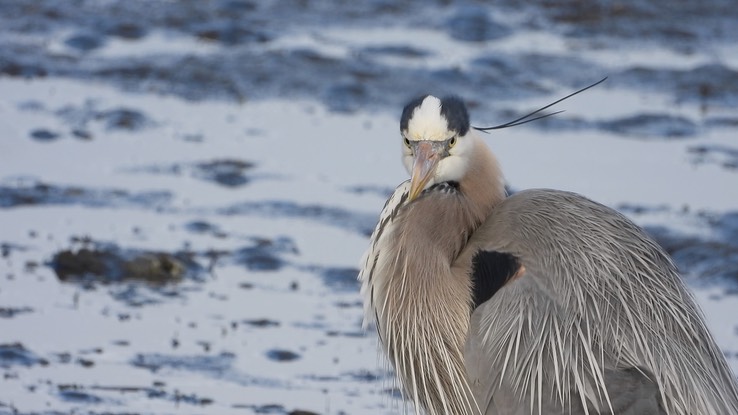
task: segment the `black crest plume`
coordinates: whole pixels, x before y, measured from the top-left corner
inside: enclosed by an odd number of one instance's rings
[[[514,120],[500,125],[489,127],[471,127],[477,130],[485,132],[492,130],[502,129],[519,125],[545,118],[564,112],[563,110],[550,113],[541,113],[547,109],[563,101],[598,85],[607,80],[607,76],[599,81],[576,91],[547,105]],[[539,113],[540,115],[534,116]]]

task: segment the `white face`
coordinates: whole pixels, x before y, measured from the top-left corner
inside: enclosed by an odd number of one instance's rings
[[[410,175],[412,175],[416,154],[415,155],[416,144],[423,141],[434,142],[434,147],[439,150],[440,159],[433,175],[423,188],[427,188],[435,184],[450,181],[460,181],[467,171],[468,162],[472,149],[472,140],[467,135],[463,136],[449,128],[449,122],[441,112],[441,100],[433,96],[427,96],[420,106],[416,107],[409,120],[407,129],[402,131],[403,139],[403,163]]]

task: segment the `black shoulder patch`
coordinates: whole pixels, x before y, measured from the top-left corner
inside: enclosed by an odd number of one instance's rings
[[[400,132],[407,130],[408,128],[409,121],[413,114],[415,109],[421,105],[423,101],[428,96],[427,94],[416,98],[407,103],[403,110],[400,121]]]
[[[453,96],[448,96],[441,99],[441,114],[446,118],[449,130],[457,132],[458,134],[462,136],[466,135],[470,127],[470,121],[468,112],[465,104],[460,98]]]
[[[472,263],[472,276],[473,296],[474,302],[473,309],[487,301],[513,277],[520,267],[520,261],[514,256],[509,254],[492,251],[480,251],[475,254]]]

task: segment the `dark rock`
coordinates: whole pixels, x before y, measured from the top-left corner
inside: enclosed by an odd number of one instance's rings
[[[108,130],[115,130],[117,129],[131,131],[137,131],[142,129],[153,123],[148,117],[141,112],[133,109],[123,108],[105,111],[104,111],[97,114],[96,118],[104,122]]]
[[[30,134],[31,138],[38,141],[45,142],[53,141],[60,137],[60,134],[49,130],[43,129],[35,129]]]
[[[242,321],[243,324],[254,327],[262,328],[273,327],[277,327],[281,325],[278,321],[262,318],[263,319],[247,320]]]
[[[117,253],[113,251],[82,249],[75,251],[67,250],[57,253],[52,260],[52,267],[61,281],[67,281],[71,279],[91,277],[106,282],[111,282],[130,279],[158,283],[163,283],[175,281],[179,281],[184,273],[185,268],[177,259],[168,254],[162,253],[145,253],[129,258],[123,258]]]
[[[271,360],[282,362],[288,362],[296,360],[302,356],[294,352],[288,350],[272,349],[265,354]]]
[[[9,344],[0,344],[0,368],[8,368],[14,366],[24,366],[28,367],[36,365],[46,366],[49,362],[45,359],[38,356],[24,347],[21,343],[13,343]]]

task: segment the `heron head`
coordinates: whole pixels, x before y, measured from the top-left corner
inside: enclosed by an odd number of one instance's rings
[[[462,100],[456,97],[445,97],[440,99],[430,94],[413,100],[404,107],[401,119],[401,132],[403,140],[403,163],[411,177],[411,188],[409,199],[413,200],[425,189],[435,184],[450,181],[459,181],[467,171],[468,161],[472,146],[471,140],[466,138],[470,128],[469,116],[465,105]]]

